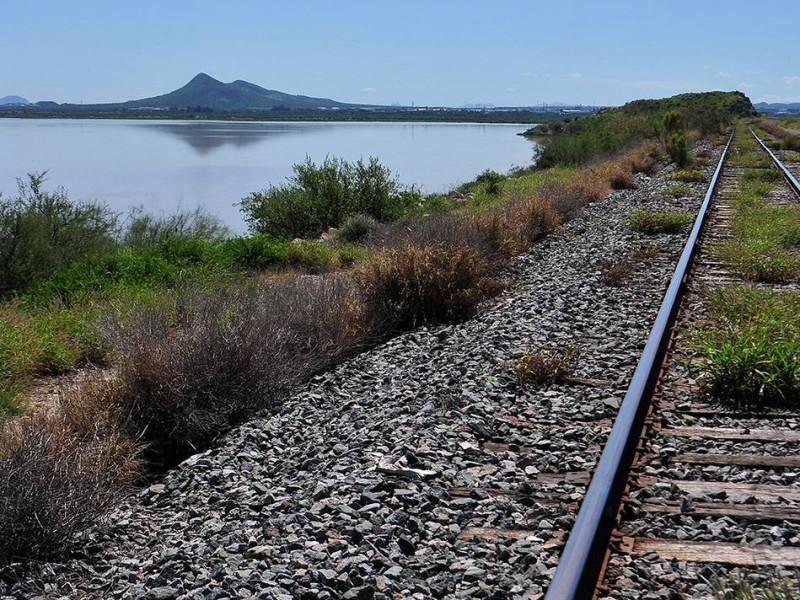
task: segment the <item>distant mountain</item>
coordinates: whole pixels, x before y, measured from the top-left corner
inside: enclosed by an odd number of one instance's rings
[[[800,103],[768,103],[760,102],[762,103],[757,103],[753,106],[760,112],[770,114],[778,114],[782,113],[795,114],[800,114]]]
[[[357,105],[341,103],[330,99],[288,94],[283,92],[266,89],[252,83],[240,80],[229,83],[224,83],[204,73],[200,73],[182,87],[172,92],[158,96],[125,102],[118,105],[95,105],[99,107],[117,106],[124,109],[172,109],[201,108],[213,111],[236,112],[253,110],[310,109],[352,108]]]
[[[10,95],[0,98],[0,105],[21,104],[26,105],[31,103],[28,100],[20,96]]]

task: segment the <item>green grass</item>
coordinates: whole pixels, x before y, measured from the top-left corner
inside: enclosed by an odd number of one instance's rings
[[[18,413],[23,409],[18,399],[28,388],[35,376],[63,373],[82,361],[89,360],[99,361],[104,355],[103,345],[91,326],[95,318],[91,307],[70,309],[62,308],[29,312],[20,307],[5,306],[0,317],[0,414]]]
[[[366,256],[366,250],[362,247],[351,244],[340,246],[335,246],[314,240],[309,240],[290,244],[286,251],[285,260],[287,266],[312,274],[317,274],[340,268],[351,266],[360,261]]]
[[[704,182],[706,178],[705,174],[700,169],[679,169],[665,176],[667,180],[676,181],[687,183],[700,182]]]
[[[714,248],[714,253],[722,259],[728,269],[747,280],[769,283],[780,283],[792,280],[800,276],[800,256],[794,253],[786,251],[777,245],[766,241],[746,241],[732,240],[721,243]]]
[[[366,252],[362,248],[351,244],[330,244],[312,240],[295,243],[274,239],[262,234],[211,242],[197,239],[165,243],[136,250],[122,250],[107,256],[92,256],[75,262],[32,288],[20,298],[28,305],[45,306],[57,301],[69,305],[82,302],[84,298],[102,295],[113,296],[123,289],[169,289],[188,279],[204,279],[235,275],[259,270],[291,268],[313,273],[349,266],[361,260]]]
[[[747,182],[769,182],[774,183],[782,180],[783,176],[781,172],[774,168],[768,169],[748,169],[742,173],[740,181]]]
[[[130,286],[121,286],[105,293],[84,296],[81,302],[69,306],[57,301],[45,306],[28,305],[18,301],[0,304],[0,416],[24,412],[23,398],[37,377],[64,373],[86,362],[102,364],[110,360],[110,347],[97,324],[112,314],[124,321],[127,315],[146,306],[161,305],[175,313],[173,294],[165,290]]]
[[[690,213],[680,212],[670,212],[654,211],[642,209],[634,209],[630,214],[628,220],[628,224],[633,230],[650,235],[665,233],[677,233],[682,231],[692,222],[693,217]]]
[[[776,171],[744,171],[753,174],[740,184],[731,200],[734,212],[731,222],[733,238],[715,246],[712,251],[722,259],[727,268],[747,280],[766,282],[785,282],[800,276],[800,253],[796,250],[800,244],[800,210],[793,205],[770,205],[766,199],[776,184],[765,173],[771,173]]]
[[[664,193],[677,198],[691,195],[691,188],[685,184],[680,183],[668,186],[664,189]]]
[[[747,404],[788,404],[796,406],[800,400],[800,292],[779,292],[744,286],[736,286],[716,291],[709,298],[710,323],[694,336],[694,345],[701,356],[697,363],[703,373],[700,380],[707,391],[714,396]]]
[[[763,152],[753,136],[744,130],[737,135],[735,141],[730,150],[727,162],[730,166],[744,167],[752,169],[770,169],[773,167],[772,162],[768,155]]]

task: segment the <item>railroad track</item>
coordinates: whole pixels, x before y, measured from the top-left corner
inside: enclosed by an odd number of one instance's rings
[[[762,410],[705,398],[699,386],[689,336],[691,327],[707,318],[708,293],[723,287],[747,282],[727,269],[710,248],[731,237],[732,196],[746,169],[728,158],[738,148],[733,137],[726,146],[652,331],[547,592],[547,600],[602,597],[631,598],[713,597],[724,577],[735,577],[756,583],[797,576],[800,561],[800,412],[788,410]],[[784,178],[767,197],[771,204],[797,203],[800,191],[796,178],[756,136],[762,150],[770,155],[772,164],[763,163],[762,169],[782,169]],[[765,287],[798,290],[797,281]]]

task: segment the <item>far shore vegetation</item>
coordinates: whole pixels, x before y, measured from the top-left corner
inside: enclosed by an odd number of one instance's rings
[[[506,109],[473,109],[439,108],[364,110],[280,110],[237,112],[212,111],[200,107],[171,110],[148,111],[134,110],[113,110],[107,111],[38,107],[16,107],[0,106],[0,118],[51,119],[117,119],[162,120],[267,121],[310,122],[414,122],[535,124],[561,121],[564,117],[559,109],[545,110],[512,108]]]
[[[500,268],[591,203],[605,198],[612,190],[636,187],[637,173],[651,173],[659,163],[698,168],[690,148],[702,135],[717,139],[734,118],[749,115],[753,108],[742,94],[692,94],[661,101],[644,101],[545,128],[545,146],[536,165],[506,174],[486,171],[449,194],[422,196],[415,187],[399,183],[376,158],[352,163],[334,158],[295,165],[293,176],[283,184],[254,191],[240,202],[250,232],[233,237],[223,224],[201,211],[159,218],[136,210],[125,217],[112,213],[104,204],[73,201],[65,189],[50,187],[43,172],[20,178],[17,193],[0,199],[0,563],[53,557],[65,552],[74,536],[98,522],[123,489],[210,446],[222,433],[263,410],[274,408],[297,386],[319,372],[398,333],[424,325],[458,323],[475,315],[482,303],[503,290]],[[38,377],[73,372],[85,364],[101,368],[63,395],[58,405],[41,407],[27,400]],[[52,492],[42,493],[45,477]]]

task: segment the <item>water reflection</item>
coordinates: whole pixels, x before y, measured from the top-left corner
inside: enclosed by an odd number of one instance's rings
[[[26,173],[48,171],[48,186],[64,186],[72,199],[93,199],[106,203],[115,211],[125,213],[134,205],[144,205],[147,211],[172,213],[179,206],[189,209],[201,205],[218,215],[238,231],[246,229],[237,202],[252,192],[285,182],[293,173],[293,165],[311,157],[318,165],[328,155],[351,161],[376,155],[404,184],[420,186],[426,194],[450,190],[488,168],[503,172],[513,165],[530,164],[532,144],[517,135],[526,126],[504,125],[308,122],[211,122],[0,119],[0,192],[10,197],[16,193],[15,178]]]
[[[331,127],[329,123],[317,123],[311,128],[308,123],[246,123],[224,122],[194,122],[168,123],[141,122],[128,124],[132,127],[165,133],[184,141],[199,155],[204,156],[229,145],[239,149],[268,141],[291,134],[295,135],[317,133]]]

